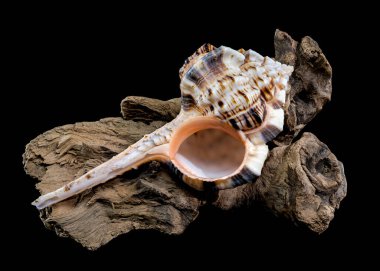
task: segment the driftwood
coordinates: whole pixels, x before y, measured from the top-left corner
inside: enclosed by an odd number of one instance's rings
[[[41,212],[41,217],[46,227],[54,229],[58,235],[71,237],[89,249],[95,249],[121,234],[136,229],[154,229],[171,234],[179,234],[196,218],[201,201],[195,197],[171,178],[167,171],[161,170],[159,163],[155,162],[131,172],[56,205]],[[25,169],[28,174],[41,181],[36,186],[42,194],[52,191],[71,181],[120,152],[139,139],[145,134],[150,133],[165,123],[161,121],[154,121],[148,125],[141,122],[126,121],[121,118],[109,118],[94,122],[84,122],[55,128],[39,136],[28,144],[24,157]]]
[[[278,145],[285,145],[290,144],[293,139],[305,126],[309,122],[320,112],[325,104],[331,99],[332,87],[331,81],[332,73],[332,68],[316,42],[310,37],[304,37],[299,44],[291,38],[287,33],[276,30],[274,41],[275,49],[275,58],[280,62],[294,66],[295,69],[290,79],[291,88],[288,94],[285,109],[285,124],[283,132],[273,141]]]
[[[231,190],[220,191],[218,200],[213,204],[219,207],[226,210],[243,205],[250,204],[255,200],[263,203],[274,213],[285,217],[297,224],[304,225],[314,232],[320,233],[327,229],[330,222],[333,218],[335,209],[339,208],[340,201],[346,196],[347,185],[342,162],[338,161],[334,154],[328,149],[327,145],[321,142],[312,133],[304,133],[300,139],[291,145],[279,147],[272,149],[263,169],[262,174],[258,180],[254,183],[241,186]]]
[[[226,210],[255,202],[261,202],[276,214],[288,218],[296,224],[303,225],[318,233],[323,232],[328,226],[334,215],[335,210],[346,194],[346,181],[342,165],[325,145],[310,133],[304,133],[300,139],[292,143],[293,139],[300,131],[322,108],[331,96],[331,67],[315,41],[308,37],[303,38],[300,43],[295,42],[288,34],[276,30],[275,39],[276,59],[295,66],[295,71],[291,79],[291,89],[287,97],[286,110],[286,122],[284,132],[277,138],[263,169],[262,176],[253,184],[249,184],[232,189],[221,191],[211,197],[192,191],[176,180],[165,167],[156,162],[151,163],[79,195],[41,211],[41,218],[47,228],[53,229],[61,236],[71,237],[89,249],[96,249],[121,234],[138,229],[153,229],[170,234],[180,234],[198,215],[199,207],[205,204],[212,204]],[[27,145],[24,155],[24,166],[27,173],[39,181],[36,186],[42,194],[49,192],[69,182],[123,150],[146,134],[155,130],[176,116],[180,108],[180,99],[164,101],[141,97],[127,97],[121,104],[123,118],[108,118],[95,122],[84,122],[55,128],[37,137]]]
[[[167,101],[163,101],[155,99],[151,99],[144,97],[134,96],[130,96],[121,101],[121,113],[124,119],[128,120],[141,121],[145,123],[149,123],[154,120],[170,122],[173,119],[179,114],[180,110],[180,98],[175,98]]]

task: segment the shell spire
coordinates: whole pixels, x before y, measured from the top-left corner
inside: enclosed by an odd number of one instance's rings
[[[184,111],[196,110],[202,115],[213,115],[228,123],[236,129],[249,133],[256,132],[255,141],[260,140],[265,143],[271,140],[282,130],[284,114],[282,108],[285,100],[289,77],[293,70],[291,66],[284,65],[268,57],[264,57],[252,50],[246,51],[242,50],[238,51],[222,46],[204,54],[198,56],[191,67],[182,68],[181,70],[187,70],[183,75],[181,83],[182,107]],[[262,128],[262,133],[258,132]]]

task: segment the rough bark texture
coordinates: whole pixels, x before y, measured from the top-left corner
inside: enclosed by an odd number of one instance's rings
[[[287,33],[276,31],[275,37],[276,59],[282,62],[296,66],[291,79],[291,88],[287,100],[285,130],[275,142],[278,147],[272,149],[263,169],[262,174],[255,184],[249,184],[228,190],[220,191],[215,198],[214,205],[226,210],[257,201],[262,202],[277,215],[287,217],[296,224],[304,225],[313,231],[320,233],[326,229],[341,201],[346,194],[346,181],[342,165],[325,145],[310,133],[306,133],[297,141],[289,145],[295,136],[321,109],[331,96],[331,68],[316,42],[307,36],[298,44]],[[149,164],[72,198],[41,211],[41,218],[47,228],[55,229],[58,235],[71,237],[89,249],[96,249],[119,235],[135,229],[153,229],[170,234],[179,234],[197,217],[199,208],[202,204],[206,204],[202,194],[192,192],[168,173],[167,169],[155,161]],[[37,137],[27,145],[24,155],[25,170],[29,175],[38,179],[37,187],[42,194],[49,192],[69,182],[123,150],[146,134],[150,133],[176,116],[180,108],[180,99],[165,101],[135,96],[124,99],[121,104],[122,115],[126,119],[116,118],[109,118],[94,122],[85,122],[55,128]]]
[[[277,30],[274,37],[275,53],[275,59],[283,63],[294,66],[294,71],[290,79],[291,88],[287,96],[287,100],[285,106],[285,124],[283,132],[273,142],[280,146],[290,144],[292,140],[305,126],[309,122],[320,112],[325,104],[331,100],[332,86],[331,80],[332,78],[332,69],[327,59],[318,45],[313,39],[307,36],[303,38],[300,43],[293,40],[287,33]]]
[[[129,96],[122,100],[121,105],[121,111],[123,118],[127,120],[142,121],[148,123],[154,120],[166,121],[168,122],[177,116],[180,111],[180,98],[176,98],[166,101],[161,101],[161,100],[136,96]]]
[[[42,211],[42,219],[46,227],[54,229],[61,236],[71,237],[89,249],[95,249],[108,242],[120,234],[139,229],[153,229],[170,234],[180,234],[197,216],[201,200],[192,195],[190,191],[177,183],[166,170],[162,170],[158,162],[153,162],[148,165],[103,184],[77,196],[55,205]],[[120,118],[109,118],[94,122],[84,122],[55,128],[37,137],[28,144],[24,156],[25,171],[31,176],[36,178],[40,181],[37,185],[38,190],[43,194],[55,190],[76,178],[120,152],[139,139],[145,134],[150,133],[165,123],[161,121],[154,121],[147,125],[142,122],[127,121]]]
[[[340,201],[346,196],[347,186],[343,166],[325,144],[319,141],[317,137],[310,133],[304,133],[300,139],[291,145],[279,147],[272,149],[266,161],[261,175],[258,180],[254,183],[228,190],[220,191],[218,200],[213,204],[225,210],[240,206],[250,204],[255,200],[263,203],[273,212],[277,215],[285,216],[296,224],[304,225],[314,232],[320,233],[327,229],[330,222],[334,216],[335,209],[339,208]]]
[[[288,146],[275,148],[271,153],[261,176],[260,181],[256,183],[256,190],[257,198],[264,202],[268,206],[277,214],[283,215],[287,217],[297,224],[300,223],[305,225],[314,231],[320,233],[327,229],[329,222],[333,219],[335,209],[338,208],[341,201],[346,195],[347,184],[345,178],[343,166],[325,144],[321,142],[311,133],[304,133],[302,137],[296,142]]]

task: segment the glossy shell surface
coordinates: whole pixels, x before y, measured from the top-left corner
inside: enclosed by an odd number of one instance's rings
[[[289,86],[288,81],[293,68],[263,56],[251,50],[236,50],[223,46],[216,48],[209,44],[205,44],[186,60],[180,71],[182,106],[181,111],[175,119],[140,140],[108,161],[91,170],[77,179],[58,189],[40,197],[32,203],[39,209],[55,204],[111,179],[146,162],[158,160],[168,164],[179,178],[196,190],[214,190],[231,188],[246,183],[255,181],[260,174],[268,153],[268,147],[266,143],[278,135],[283,130],[284,116],[283,106]]]

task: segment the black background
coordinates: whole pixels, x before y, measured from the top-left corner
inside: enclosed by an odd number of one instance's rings
[[[17,199],[8,194],[13,199],[6,209],[11,211],[9,225],[13,238],[6,248],[20,255],[36,256],[29,264],[39,264],[44,261],[54,261],[62,267],[69,266],[73,260],[89,265],[105,263],[130,265],[138,261],[141,266],[174,266],[173,259],[181,260],[185,266],[200,265],[201,260],[216,265],[252,265],[263,264],[268,268],[278,265],[300,267],[299,258],[316,267],[325,267],[330,260],[336,263],[355,262],[365,265],[368,261],[358,255],[367,248],[366,244],[376,242],[370,231],[374,228],[367,206],[371,205],[371,197],[366,197],[368,188],[364,183],[376,180],[364,177],[365,165],[361,151],[362,140],[360,119],[365,115],[358,108],[364,103],[358,98],[357,91],[365,91],[362,84],[366,71],[362,60],[368,53],[371,42],[368,27],[357,23],[356,12],[332,11],[330,5],[320,4],[313,8],[314,13],[297,11],[281,12],[282,7],[273,4],[272,8],[254,10],[254,6],[239,6],[239,15],[236,19],[227,15],[237,10],[225,8],[223,12],[215,10],[207,15],[201,7],[190,6],[178,12],[147,14],[142,10],[136,20],[129,16],[137,11],[132,8],[115,11],[103,11],[101,7],[95,11],[84,9],[77,13],[74,8],[66,12],[26,11],[11,22],[18,28],[11,34],[12,60],[9,70],[16,75],[9,90],[12,97],[13,111],[7,111],[14,143],[9,153],[13,168],[11,178],[12,191],[17,188]],[[44,228],[34,207],[29,204],[39,195],[34,187],[35,181],[23,172],[21,156],[27,143],[41,133],[56,126],[83,121],[95,121],[101,118],[120,115],[119,103],[127,95],[136,95],[167,99],[180,96],[178,71],[185,59],[204,43],[208,42],[216,46],[224,45],[234,48],[254,49],[263,55],[274,56],[273,37],[276,28],[286,31],[297,40],[308,34],[317,41],[333,67],[333,99],[325,108],[304,130],[312,132],[327,145],[344,164],[348,183],[348,194],[327,231],[321,235],[317,235],[274,216],[260,206],[223,213],[210,207],[203,208],[199,217],[181,236],[168,236],[153,232],[134,232],[117,238],[95,252],[88,251],[72,240],[57,237],[55,233]],[[344,19],[337,18],[339,14],[345,14]],[[357,56],[359,50],[364,56]]]

